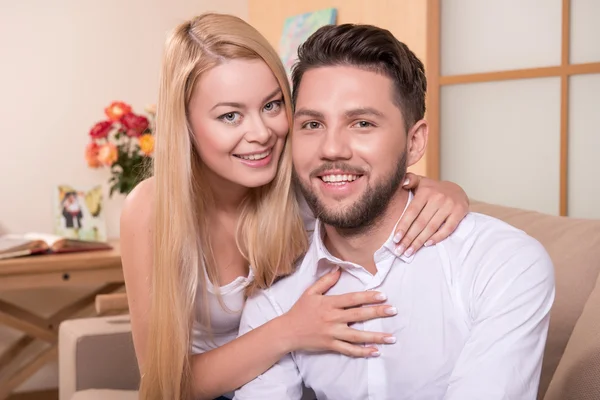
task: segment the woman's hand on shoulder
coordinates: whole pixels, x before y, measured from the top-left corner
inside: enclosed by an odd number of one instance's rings
[[[367,291],[335,295],[324,295],[339,279],[341,271],[337,269],[326,274],[304,292],[300,298],[290,310],[282,317],[287,319],[285,325],[289,331],[292,338],[292,351],[298,350],[311,351],[332,351],[354,357],[373,357],[379,355],[378,350],[373,344],[390,344],[395,342],[395,338],[390,334],[379,332],[369,332],[352,328],[349,324],[385,317],[393,317],[397,312],[393,306],[384,304],[386,297],[383,293],[372,291]],[[371,344],[365,347],[364,343]]]
[[[458,226],[469,210],[469,198],[463,189],[455,183],[446,181],[438,181],[410,173],[407,174],[403,187],[414,191],[414,197],[397,225],[394,241],[397,245],[397,253],[409,256],[413,254],[423,246],[431,246],[447,238]]]

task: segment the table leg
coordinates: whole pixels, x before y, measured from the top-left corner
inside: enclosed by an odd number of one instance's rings
[[[0,366],[10,365],[9,364],[10,361],[16,358],[25,351],[25,350],[30,344],[34,342],[34,338],[27,336],[22,336],[19,340],[14,343],[0,355]]]
[[[19,357],[32,345],[41,340],[50,343],[50,347],[40,352],[36,357],[22,365],[17,371],[5,378],[0,379],[0,400],[6,399],[14,389],[27,380],[48,362],[56,360],[58,352],[57,343],[59,325],[63,321],[80,313],[94,304],[97,295],[112,293],[122,288],[123,283],[111,283],[106,285],[64,307],[48,318],[43,318],[19,307],[0,300],[0,323],[19,330],[26,334],[0,355],[0,371],[13,367],[20,361]]]
[[[50,343],[55,343],[58,335],[49,328],[46,320],[24,309],[1,300],[0,301],[0,324],[4,325],[23,332],[30,336],[43,340]]]
[[[6,399],[14,389],[24,382],[42,367],[49,362],[55,360],[57,357],[58,351],[58,347],[55,343],[40,353],[32,360],[24,365],[7,379],[0,383],[0,399]]]

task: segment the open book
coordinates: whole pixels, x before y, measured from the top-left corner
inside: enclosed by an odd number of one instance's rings
[[[11,258],[42,253],[60,253],[111,249],[112,247],[107,242],[87,241],[67,238],[50,234],[34,233],[26,234],[9,234],[0,236],[0,259]]]

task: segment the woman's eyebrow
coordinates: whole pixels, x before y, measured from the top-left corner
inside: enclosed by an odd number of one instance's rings
[[[272,91],[269,95],[264,98],[263,103],[265,103],[277,94],[282,92],[281,91],[281,90],[278,86],[276,89]]]
[[[226,106],[236,108],[244,108],[244,107],[241,103],[235,102],[220,102],[211,108],[211,111],[218,107],[222,106]]]
[[[218,107],[225,106],[242,109],[245,107],[242,103],[236,102],[219,102],[211,108],[211,111]],[[274,89],[269,95],[264,98],[263,103],[265,103],[270,99],[276,95],[276,94],[281,93],[281,89],[279,88]]]

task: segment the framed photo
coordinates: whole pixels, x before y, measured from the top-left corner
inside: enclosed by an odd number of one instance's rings
[[[67,185],[59,185],[56,189],[55,193],[54,222],[54,233],[59,236],[70,239],[105,242],[107,240],[106,227],[103,209],[103,194],[101,186],[96,186],[92,188],[77,188]]]

